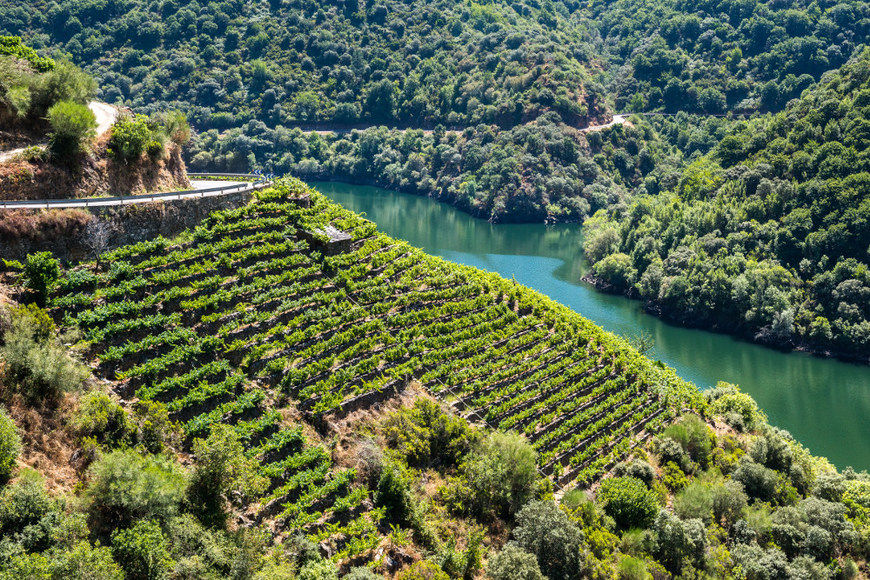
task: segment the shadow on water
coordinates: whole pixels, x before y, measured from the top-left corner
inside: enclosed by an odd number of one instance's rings
[[[851,465],[860,470],[870,467],[870,367],[796,353],[782,353],[720,334],[670,325],[644,311],[641,302],[597,292],[579,279],[587,267],[581,255],[582,232],[579,225],[493,224],[474,218],[434,200],[377,188],[330,182],[313,184],[325,195],[355,212],[365,213],[384,232],[444,258],[501,274],[539,291],[568,306],[609,331],[629,336],[645,331],[655,339],[655,349],[650,354],[676,369],[681,376],[706,389],[720,380],[735,383],[757,400],[773,424],[789,431],[815,454],[826,456],[840,468]]]

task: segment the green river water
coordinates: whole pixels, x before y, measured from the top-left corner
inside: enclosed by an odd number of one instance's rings
[[[430,199],[378,188],[333,182],[319,182],[312,185],[333,200],[375,222],[381,231],[445,259],[499,273],[537,290],[566,305],[608,330],[628,337],[645,330],[655,339],[655,349],[648,355],[674,367],[681,376],[704,389],[721,380],[734,383],[753,396],[774,424],[789,431],[815,454],[825,456],[841,468],[851,464],[856,470],[870,469],[870,367],[796,353],[782,353],[728,336],[671,325],[645,312],[640,301],[600,293],[579,280],[587,267],[581,253],[582,230],[579,225],[493,224],[472,217],[449,206]]]

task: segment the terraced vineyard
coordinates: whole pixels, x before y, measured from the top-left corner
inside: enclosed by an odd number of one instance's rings
[[[79,326],[97,364],[97,374],[112,380],[123,397],[163,401],[189,438],[204,436],[217,421],[233,424],[273,482],[262,503],[261,517],[274,517],[289,528],[304,527],[316,539],[340,538],[339,556],[349,557],[377,543],[378,510],[363,510],[368,491],[354,482],[354,470],[335,470],[327,451],[306,441],[299,428],[286,428],[280,410],[294,405],[316,426],[323,427],[328,418],[383,401],[415,380],[471,420],[523,432],[539,451],[540,468],[561,484],[591,482],[631,447],[635,435],[654,433],[698,391],[569,309],[499,276],[446,262],[377,232],[374,224],[333,204],[301,182],[287,179],[260,193],[257,201],[241,209],[215,213],[195,230],[173,242],[158,239],[118,249],[104,256],[108,270],[96,273],[90,265],[67,272],[51,305],[66,324]],[[324,229],[328,224],[351,235],[350,250],[328,256]]]

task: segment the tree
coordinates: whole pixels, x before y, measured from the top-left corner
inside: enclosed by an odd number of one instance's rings
[[[236,431],[230,425],[217,424],[206,439],[196,439],[193,444],[195,463],[190,485],[189,494],[191,502],[204,522],[213,525],[222,525],[226,518],[225,505],[228,502],[236,503],[255,496],[265,491],[268,481],[259,473],[257,460],[245,456],[243,445]]]
[[[621,529],[644,528],[651,524],[659,510],[657,495],[640,480],[633,477],[616,477],[607,479],[602,482],[598,492],[598,500],[607,514],[611,516]]]
[[[17,459],[21,451],[21,440],[14,422],[4,408],[0,407],[0,484],[6,483],[9,479],[16,464]]]
[[[492,580],[545,580],[535,556],[523,550],[515,544],[508,543],[501,552],[490,558],[487,565],[486,576]]]
[[[109,249],[112,236],[114,232],[114,227],[110,222],[94,217],[87,224],[85,228],[85,233],[84,244],[89,250],[96,261],[96,268],[99,272],[101,268],[101,255]]]
[[[45,306],[49,294],[56,283],[60,275],[60,266],[58,261],[54,258],[50,252],[38,252],[27,256],[22,274],[23,280],[23,286],[32,290],[36,295],[36,302],[41,306]]]
[[[86,541],[79,541],[69,550],[61,550],[57,552],[57,556],[51,560],[52,578],[67,578],[73,580],[124,580],[124,574],[122,569],[113,559],[111,549],[107,547],[93,546]]]
[[[90,468],[90,484],[84,493],[85,502],[96,530],[104,533],[114,529],[126,527],[139,520],[167,521],[178,513],[185,492],[186,484],[184,474],[176,463],[167,457],[155,456],[143,457],[133,450],[114,451],[99,458]]]
[[[116,560],[122,564],[128,580],[160,580],[167,578],[173,565],[173,561],[170,555],[168,542],[157,523],[150,520],[139,520],[131,528],[116,531],[112,536],[112,550]]]
[[[535,451],[524,437],[515,433],[494,432],[470,454],[463,468],[463,474],[473,494],[469,499],[475,506],[478,514],[487,515],[493,511],[509,516],[515,514],[517,510],[534,496],[538,478]]]
[[[95,115],[87,106],[69,101],[59,101],[48,110],[48,118],[51,128],[49,144],[49,149],[53,157],[63,161],[70,161],[81,153],[89,150],[91,143],[95,137],[97,124]]]
[[[513,536],[518,547],[535,556],[542,572],[550,580],[570,580],[582,578],[585,570],[585,558],[582,551],[584,539],[583,531],[552,501],[532,501],[522,508],[516,516],[517,526],[513,531]]]

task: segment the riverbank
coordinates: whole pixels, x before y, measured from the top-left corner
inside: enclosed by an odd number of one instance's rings
[[[643,303],[643,307],[646,312],[668,323],[682,327],[696,329],[724,335],[732,336],[763,347],[783,352],[798,352],[821,358],[830,358],[846,362],[865,366],[870,364],[870,354],[833,348],[829,346],[822,346],[805,341],[797,342],[790,339],[786,341],[778,340],[769,334],[761,333],[741,332],[735,329],[723,328],[717,325],[701,325],[691,324],[690,319],[671,316],[664,310],[653,302],[645,301],[633,287],[624,289],[611,284],[596,276],[592,271],[588,271],[581,277],[582,281],[594,287],[597,291],[620,296]]]

